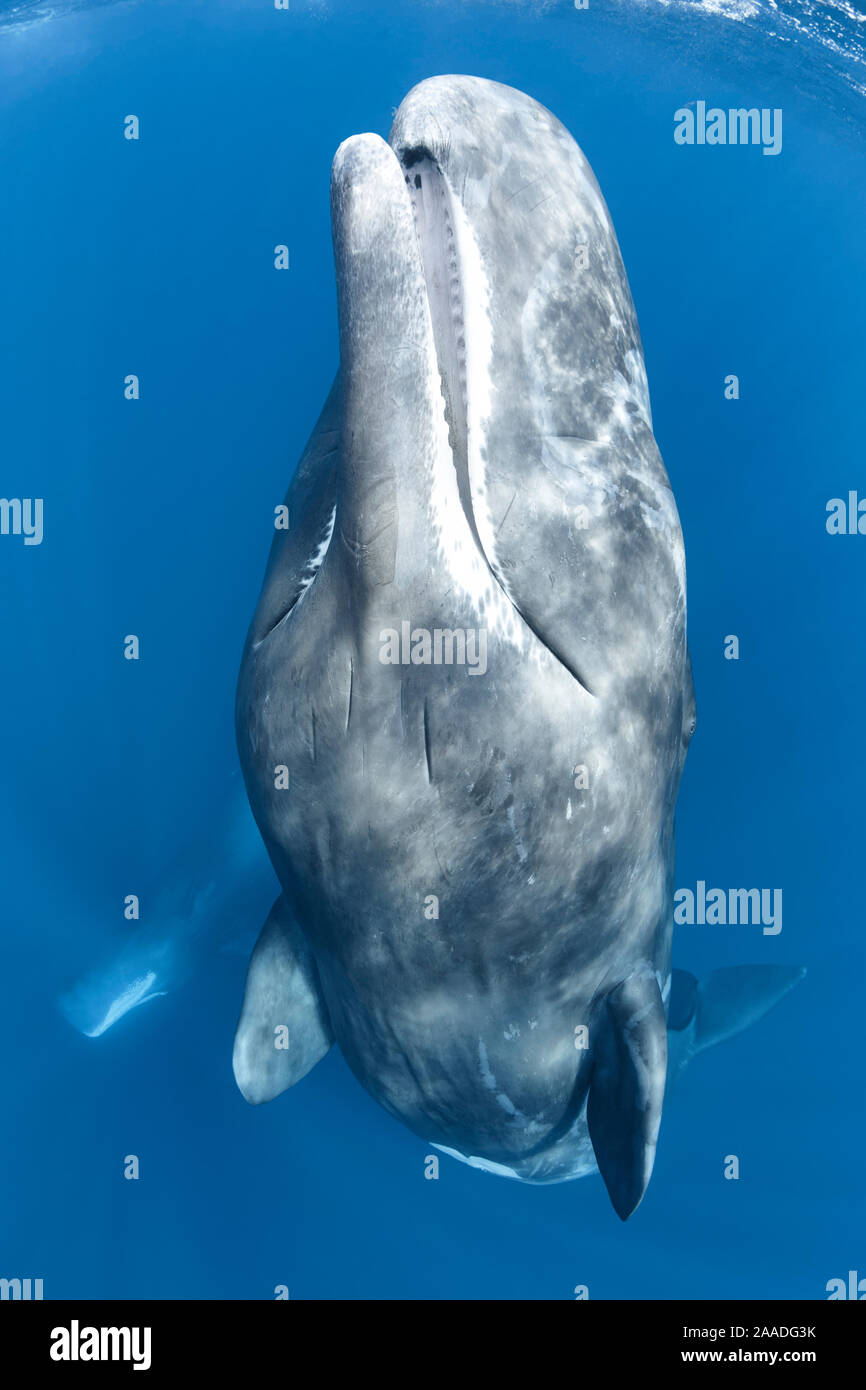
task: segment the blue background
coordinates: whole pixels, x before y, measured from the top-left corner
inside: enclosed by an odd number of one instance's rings
[[[3,627],[2,969],[0,973],[0,1275],[43,1277],[46,1297],[270,1298],[281,1283],[297,1298],[569,1298],[584,1283],[593,1298],[825,1297],[826,1280],[866,1266],[862,1165],[863,832],[864,538],[826,534],[826,500],[866,486],[864,463],[864,28],[839,5],[693,4],[386,4],[193,4],[0,5],[0,253],[3,268],[0,493],[46,499],[43,545],[0,537]],[[329,163],[340,140],[364,129],[387,135],[393,109],[416,81],[439,72],[471,72],[520,87],[556,111],[592,162],[614,220],[641,322],[657,437],[677,496],[688,550],[690,636],[700,716],[678,804],[678,883],[783,887],[784,929],[774,938],[753,927],[678,927],[673,962],[700,975],[720,965],[765,961],[807,965],[807,979],[752,1031],[697,1059],[666,1106],[655,1173],[642,1207],[622,1226],[597,1178],[536,1190],[441,1160],[439,1182],[424,1181],[425,1146],[377,1109],[334,1050],[294,1091],[255,1111],[236,1092],[229,1062],[246,961],[222,954],[185,989],[133,1012],[97,1041],[78,1036],[56,1011],[57,992],[127,931],[119,904],[189,847],[189,877],[212,871],[199,833],[236,763],[231,710],[240,650],[260,584],[273,515],[337,364],[328,198]],[[673,142],[673,110],[697,98],[721,106],[783,107],[783,153],[771,159],[755,148],[680,148]],[[123,661],[122,637],[141,635],[142,660]],[[290,245],[291,271],[273,270],[273,246]],[[123,377],[140,375],[141,401],[123,400]],[[123,1156],[140,1155],[141,1180],[123,1180]],[[128,112],[141,117],[141,140],[122,139]],[[740,401],[723,399],[724,376],[740,376]],[[740,1181],[723,1180],[723,1159],[740,1156]],[[728,633],[740,636],[740,661],[722,659]]]

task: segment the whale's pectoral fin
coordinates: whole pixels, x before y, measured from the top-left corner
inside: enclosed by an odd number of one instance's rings
[[[698,985],[695,1014],[695,1050],[700,1051],[725,1041],[741,1032],[759,1020],[797,984],[806,973],[804,967],[776,965],[752,965],[722,968],[713,972]]]
[[[262,930],[250,960],[241,1015],[234,1040],[233,1067],[238,1086],[247,1101],[255,1105],[273,1099],[305,1076],[330,1048],[334,1037],[312,953],[282,895],[274,904]]]
[[[587,1122],[596,1160],[616,1212],[624,1221],[635,1210],[645,1192],[652,1170],[664,1096],[667,1048],[664,1006],[654,973],[629,978],[604,998],[599,1019],[590,1027],[593,1062],[587,1109]]]

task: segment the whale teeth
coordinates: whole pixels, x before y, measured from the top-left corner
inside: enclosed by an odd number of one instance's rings
[[[613,1205],[621,1220],[626,1220],[640,1203],[651,1176],[665,1088],[667,1045],[664,1007],[656,976],[648,970],[625,980],[605,997],[591,1027],[592,1071],[587,1108],[587,1122],[596,1160]]]

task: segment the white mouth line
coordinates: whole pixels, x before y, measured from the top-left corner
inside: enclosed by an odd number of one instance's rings
[[[496,535],[505,518],[495,528],[486,503],[486,427],[492,413],[491,367],[493,354],[492,328],[489,311],[490,291],[480,252],[461,203],[436,159],[424,148],[399,153],[413,207],[432,324],[438,371],[449,429],[448,450],[474,554],[483,564],[483,570],[470,576],[471,586],[456,572],[455,555],[447,543],[447,507],[433,503],[438,516],[440,545],[452,574],[471,595],[478,611],[494,618],[492,626],[521,650],[525,649],[524,627],[591,697],[593,693],[588,684],[519,607],[496,561]]]
[[[472,235],[458,226],[461,211],[437,162],[425,150],[404,154],[402,161],[413,210],[435,351],[431,372],[439,383],[448,438],[440,442],[440,458],[433,460],[432,511],[439,548],[452,576],[493,629],[522,649],[524,642],[515,607],[493,564],[482,538],[485,518],[478,497],[483,495],[483,464],[479,448],[489,410],[478,412],[476,402],[489,396],[489,387],[484,389],[483,374],[467,361],[466,300],[487,302],[487,287],[479,256],[475,255],[475,274],[466,276],[466,247]],[[484,332],[472,332],[479,342],[490,338],[488,323]]]

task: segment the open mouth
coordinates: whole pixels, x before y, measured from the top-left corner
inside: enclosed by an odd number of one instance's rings
[[[434,157],[425,148],[416,148],[399,153],[412,204],[420,249],[452,458],[455,470],[460,502],[475,544],[497,580],[479,534],[473,506],[468,458],[468,410],[466,321],[460,259],[452,198],[447,180]]]
[[[473,502],[469,449],[469,379],[468,352],[476,345],[468,344],[466,294],[478,292],[478,287],[467,284],[460,243],[461,233],[449,183],[435,157],[423,145],[396,150],[411,198],[420,250],[451,450],[460,502],[476,547],[497,586],[531,632],[588,694],[594,693],[574,666],[515,600],[493,559],[492,536],[486,546],[480,532]]]

